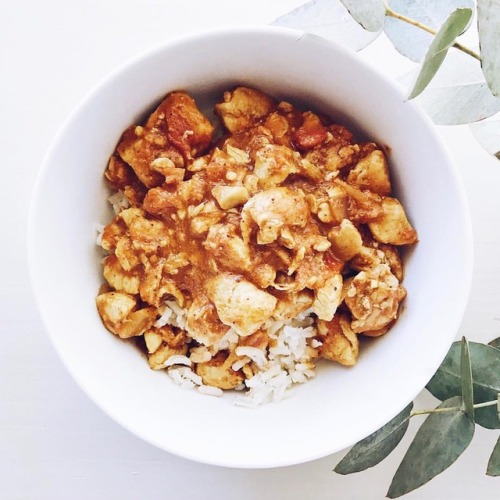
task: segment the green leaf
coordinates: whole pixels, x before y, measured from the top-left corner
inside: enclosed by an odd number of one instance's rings
[[[486,474],[490,476],[500,476],[500,435],[491,455],[488,463],[487,470]]]
[[[471,442],[475,427],[470,418],[462,410],[430,414],[422,424],[394,476],[387,495],[390,498],[397,498],[423,485],[442,472],[455,462]],[[462,399],[458,396],[444,401],[438,408],[461,407]]]
[[[491,341],[487,344],[497,349],[500,349],[500,337],[499,337],[495,339]],[[498,128],[500,135],[500,127],[499,130]],[[499,123],[499,128],[500,126],[500,121]]]
[[[480,46],[481,66],[486,80],[493,95],[500,96],[500,0],[477,0],[477,16]]]
[[[474,9],[475,5],[474,0],[390,0],[390,7],[396,12],[421,23],[437,31],[450,14],[450,13],[459,8],[469,8]],[[384,27],[384,31],[396,49],[403,55],[416,62],[420,62],[423,60],[427,50],[433,39],[433,35],[417,27],[393,17],[387,16]]]
[[[500,121],[495,120],[479,123],[473,123],[470,127],[476,139],[483,148],[498,159],[500,160]],[[497,345],[500,350],[500,340]]]
[[[496,400],[497,395],[500,391],[500,350],[482,343],[469,342],[470,355],[472,370],[474,402],[479,403]],[[462,394],[460,363],[460,342],[454,342],[447,355],[439,368],[426,387],[436,398],[443,400]],[[475,410],[475,419],[477,423],[486,428],[500,428],[500,420],[494,406],[491,406]]]
[[[436,73],[443,61],[449,48],[454,44],[455,40],[463,31],[471,19],[473,11],[468,8],[463,9],[457,9],[453,11],[443,24],[434,38],[427,52],[421,67],[419,74],[409,97],[410,99],[415,97],[421,93],[432,79]]]
[[[365,29],[372,32],[377,32],[381,31],[384,25],[385,17],[385,7],[382,0],[341,0],[343,4],[356,22],[357,22]]]
[[[337,465],[333,471],[344,475],[362,471],[378,464],[391,453],[401,440],[408,428],[411,411],[413,407],[413,403],[411,403],[388,423],[371,435],[354,445],[341,461]]]
[[[470,419],[474,422],[474,412],[473,389],[472,373],[469,346],[466,338],[462,337],[461,346],[461,358],[460,363],[462,396],[465,412]]]
[[[433,79],[425,89],[415,100],[427,113],[437,125],[454,125],[467,124],[488,118],[500,111],[500,99],[493,96],[484,80],[484,76],[476,60],[461,51],[450,51]],[[418,69],[397,78],[406,89],[414,82]],[[457,103],[466,103],[466,105],[457,105]],[[500,138],[497,137],[496,143],[500,142]]]
[[[355,50],[360,50],[370,44],[381,33],[368,31],[362,28],[351,16],[340,0],[312,0],[281,16],[272,22],[272,25],[288,27],[297,29],[329,39]]]

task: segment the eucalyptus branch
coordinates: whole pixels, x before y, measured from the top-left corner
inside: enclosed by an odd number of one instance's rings
[[[386,15],[402,21],[414,26],[431,34],[435,36],[438,32],[436,30],[418,21],[408,17],[395,11],[390,7],[386,1],[384,1],[386,11]],[[480,61],[482,60],[479,54],[458,42],[455,42],[452,46],[459,50]]]
[[[440,413],[461,411],[464,409],[461,407],[446,407],[444,408],[438,408],[426,410],[415,410],[410,413],[410,417],[421,415],[425,415],[435,413]],[[498,404],[497,400],[490,401],[476,404],[472,405],[474,409],[477,409],[496,405]]]

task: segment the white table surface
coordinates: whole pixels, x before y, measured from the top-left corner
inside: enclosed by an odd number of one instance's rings
[[[14,2],[2,1],[0,19],[0,122],[2,185],[1,194],[0,325],[2,337],[0,351],[0,499],[9,499],[219,499],[382,499],[406,447],[401,445],[383,464],[360,474],[342,477],[332,472],[342,453],[302,465],[270,470],[235,470],[194,463],[158,450],[127,432],[102,413],[72,380],[57,357],[41,325],[30,291],[25,251],[28,207],[35,178],[48,144],[66,116],[91,87],[115,67],[135,55],[174,36],[206,27],[235,25],[264,24],[303,2],[299,0],[204,0],[18,0]],[[500,163],[487,155],[476,143],[467,127],[439,128],[452,153],[466,187],[474,226],[475,268],[471,296],[460,332],[472,340],[487,341],[500,334]],[[500,478],[485,477],[486,463],[499,433],[478,428],[470,448],[449,470],[406,498],[411,499],[500,499]],[[382,38],[360,55],[376,62],[392,78],[411,66]],[[416,401],[420,408],[436,403],[425,392]],[[416,427],[414,421],[403,443],[408,445]],[[435,283],[449,294],[445,283]]]

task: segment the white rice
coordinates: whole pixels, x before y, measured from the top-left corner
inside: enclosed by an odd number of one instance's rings
[[[243,393],[235,397],[234,404],[251,408],[272,402],[278,402],[289,395],[289,391],[294,384],[303,383],[314,377],[314,359],[318,356],[317,349],[323,344],[315,338],[317,333],[313,324],[312,310],[308,309],[286,324],[282,321],[269,321],[265,325],[271,344],[267,351],[249,346],[238,346],[239,336],[232,328],[212,347],[201,346],[193,348],[189,356],[173,356],[165,363],[169,374],[173,381],[184,388],[196,388],[200,393],[220,397],[224,392],[217,388],[204,385],[201,378],[189,367],[193,363],[208,362],[217,351],[230,349],[239,357],[232,365],[233,371],[239,371],[246,365],[250,365],[256,374],[234,389]],[[175,300],[164,302],[161,316],[154,325],[158,327],[169,325],[184,329],[189,333],[187,322],[187,309],[180,307]]]
[[[118,190],[118,191],[109,197],[108,196],[108,201],[112,206],[115,214],[118,215],[121,211],[130,207],[130,203],[123,192],[124,191]]]
[[[170,356],[165,362],[163,366],[168,367],[175,365],[181,365],[190,366],[192,365],[192,361],[187,357],[183,355],[172,355],[174,356]]]

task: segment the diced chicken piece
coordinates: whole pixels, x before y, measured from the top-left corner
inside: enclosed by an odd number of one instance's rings
[[[259,329],[267,319],[271,317],[276,306],[277,300],[274,296],[258,288],[251,283],[238,276],[232,274],[224,273],[209,280],[206,285],[207,294],[210,300],[215,304],[220,320],[226,325],[233,327],[238,334],[242,336],[246,336],[250,335]]]
[[[385,197],[382,202],[383,214],[374,220],[368,223],[368,227],[376,240],[382,243],[397,245],[401,245],[414,244],[419,240],[416,232],[408,220],[404,208],[396,198]]]
[[[124,132],[117,147],[117,151],[121,158],[129,165],[130,165],[141,182],[148,188],[160,185],[163,181],[163,176],[151,168],[151,162],[170,148],[165,136],[158,133],[156,138],[153,134],[148,134],[144,128],[139,126],[132,126]]]
[[[237,206],[242,205],[247,202],[249,198],[249,194],[247,189],[243,186],[228,186],[220,185],[214,187],[211,191],[212,196],[216,199],[220,207],[225,210],[233,208]]]
[[[275,310],[273,314],[273,318],[280,321],[288,321],[297,317],[298,315],[311,307],[313,303],[313,297],[312,293],[306,290],[303,290],[297,293],[286,293],[278,295],[278,302]]]
[[[275,102],[265,94],[259,91],[250,88],[242,87],[237,87],[233,92],[224,92],[224,102],[215,105],[215,109],[217,113],[221,118],[226,128],[232,133],[238,132],[248,128],[255,124],[258,120],[272,112],[276,106]]]
[[[366,223],[372,221],[383,214],[382,199],[380,196],[367,190],[362,190],[356,187],[346,183],[338,179],[337,178],[334,182],[344,190],[348,196],[347,211],[347,216],[352,222],[361,223]]]
[[[116,154],[109,159],[108,165],[104,174],[111,187],[115,190],[122,190],[127,186],[137,184],[139,181],[136,175],[131,167]]]
[[[386,260],[390,267],[391,271],[400,282],[404,279],[404,270],[403,265],[399,251],[397,247],[392,245],[384,244],[380,244],[378,248],[384,253]]]
[[[127,237],[121,237],[117,242],[115,250],[115,255],[119,262],[121,267],[126,271],[130,271],[140,265],[140,260],[137,251],[133,248],[132,241]]]
[[[406,295],[406,292],[397,279],[391,272],[388,264],[380,264],[376,268],[358,273],[351,282],[345,298],[345,303],[353,315],[352,328],[354,332],[361,333],[365,331],[379,330],[397,318],[398,308],[400,303]]]
[[[259,227],[257,238],[257,243],[262,245],[274,242],[278,237],[283,227],[305,227],[309,218],[309,208],[302,191],[293,191],[287,188],[281,187],[271,189],[257,193],[244,205],[241,215],[241,230],[244,241],[248,243],[254,222]]]
[[[124,220],[128,228],[130,237],[134,248],[138,250],[142,250],[148,252],[154,252],[160,247],[164,247],[168,245],[171,239],[167,228],[164,223],[158,220],[145,218],[145,213],[140,209],[133,208],[124,210],[120,213],[120,217]]]
[[[308,255],[302,261],[296,272],[294,281],[289,285],[278,289],[293,291],[298,291],[307,288],[313,290],[317,290],[325,286],[327,280],[332,277],[340,273],[343,267],[343,262],[338,259],[329,249],[326,252]]]
[[[137,302],[135,298],[129,294],[117,292],[107,292],[99,295],[96,299],[97,307],[100,315],[106,327],[112,331],[113,326],[120,324],[135,308],[137,304]]]
[[[183,347],[173,348],[166,344],[162,344],[154,353],[149,354],[148,358],[148,362],[151,369],[156,370],[160,370],[165,368],[165,364],[171,356],[180,355],[187,355],[187,343]]]
[[[156,128],[166,127],[168,138],[172,144],[178,148],[184,155],[188,159],[198,156],[207,149],[211,142],[214,130],[212,125],[208,119],[200,112],[193,98],[183,91],[170,92],[152,116],[148,122],[148,126],[152,120]]]
[[[156,370],[160,370],[165,368],[165,362],[171,357],[175,355],[186,355],[188,348],[187,338],[185,331],[177,329],[175,331],[171,326],[167,325],[160,328],[154,327],[146,331],[144,334],[145,343],[148,350],[148,362],[151,369]]]
[[[165,296],[170,295],[175,298],[179,305],[183,308],[185,300],[184,296],[175,283],[173,279],[164,276],[164,272],[167,258],[160,258],[153,264],[146,260],[144,262],[144,275],[139,288],[139,292],[142,300],[156,307],[158,307]]]
[[[251,260],[248,245],[246,245],[241,237],[237,233],[237,227],[232,224],[216,224],[209,229],[207,237],[203,244],[208,253],[222,266],[228,270],[236,272],[243,272],[248,271],[251,267]]]
[[[181,197],[177,189],[171,189],[164,187],[157,187],[149,190],[145,197],[143,206],[145,211],[154,216],[161,217],[177,213],[180,210],[185,210],[185,202]]]
[[[262,147],[256,151],[255,156],[254,173],[259,179],[258,184],[260,188],[267,189],[278,186],[290,175],[299,171],[300,155],[287,147],[279,145],[269,144]]]
[[[198,109],[193,99],[184,92],[171,92],[151,115],[144,126],[132,126],[123,135],[117,147],[118,153],[123,160],[131,166],[141,181],[149,188],[160,185],[164,180],[165,173],[161,167],[164,162],[152,164],[159,158],[171,160],[176,168],[184,167],[184,157],[188,160],[196,156],[209,146],[213,132],[213,128],[209,121]]]
[[[316,314],[320,320],[331,321],[337,309],[341,302],[342,290],[342,275],[340,274],[335,275],[335,276],[328,278],[323,286],[315,290],[315,297],[312,305],[313,311]]]
[[[279,145],[290,147],[292,146],[291,132],[292,128],[290,122],[287,117],[283,115],[276,111],[268,115],[264,123],[264,125],[271,133],[273,137],[273,142]]]
[[[149,354],[156,352],[162,344],[163,342],[161,334],[155,329],[145,331],[144,336],[145,343]]]
[[[376,330],[370,330],[364,331],[363,330],[362,335],[369,337],[378,337],[386,334],[390,329],[393,323],[394,322],[392,322],[380,329]]]
[[[255,266],[247,271],[247,274],[251,281],[263,289],[267,288],[273,285],[276,278],[277,270],[267,263],[263,263]]]
[[[305,151],[312,149],[318,146],[327,139],[327,129],[317,115],[309,111],[303,113],[303,122],[299,128],[297,128],[293,136],[293,141],[298,150]]]
[[[352,144],[352,135],[344,128],[340,126],[331,126],[323,144],[309,151],[305,154],[305,158],[322,169],[327,172],[335,172],[355,162],[357,159],[360,149],[357,144]]]
[[[357,336],[351,328],[349,318],[344,314],[338,314],[330,321],[318,320],[318,332],[322,344],[319,349],[320,356],[330,360],[338,362],[345,366],[352,366],[356,363],[359,352],[359,341]]]
[[[196,366],[196,372],[202,379],[204,384],[209,386],[218,387],[222,389],[233,389],[243,383],[244,377],[242,373],[234,371],[231,367],[235,360],[234,356],[230,355],[228,357],[226,352],[220,352],[209,361],[205,363],[198,363]]]
[[[185,169],[177,167],[175,163],[170,158],[164,157],[159,157],[151,162],[151,168],[155,171],[165,176],[164,184],[177,184],[183,181],[185,173]]]
[[[152,325],[156,318],[157,314],[156,309],[152,308],[146,308],[135,310],[138,301],[131,295],[119,292],[106,292],[97,296],[96,300],[97,308],[103,322],[107,329],[123,338],[142,335],[144,331]]]
[[[384,253],[378,248],[362,246],[362,247],[356,256],[353,257],[349,264],[351,268],[360,271],[368,271],[377,267],[381,264],[388,264],[387,260]]]
[[[363,244],[361,235],[358,230],[350,220],[344,219],[338,227],[334,227],[328,234],[328,238],[332,245],[332,249],[337,256],[343,261],[347,261],[351,259],[360,252]]]
[[[127,230],[126,224],[124,222],[121,217],[117,216],[112,220],[112,222],[105,227],[102,233],[101,240],[101,245],[104,250],[109,251],[114,250],[116,246],[118,241],[126,234]]]
[[[137,294],[139,292],[140,276],[137,272],[124,270],[115,254],[105,257],[103,268],[103,275],[109,285],[117,291],[127,293],[133,295]]]
[[[354,185],[362,189],[367,189],[381,196],[388,196],[391,192],[391,185],[388,166],[384,153],[379,150],[375,150],[359,161],[353,169],[348,173],[347,182]]]
[[[198,295],[193,301],[188,311],[187,318],[187,327],[189,336],[199,343],[206,346],[212,346],[224,336],[228,331],[229,327],[223,324],[219,318],[215,305],[204,295]]]
[[[242,337],[239,341],[238,346],[251,347],[264,351],[268,347],[269,343],[269,337],[266,330],[261,329],[246,337]]]

